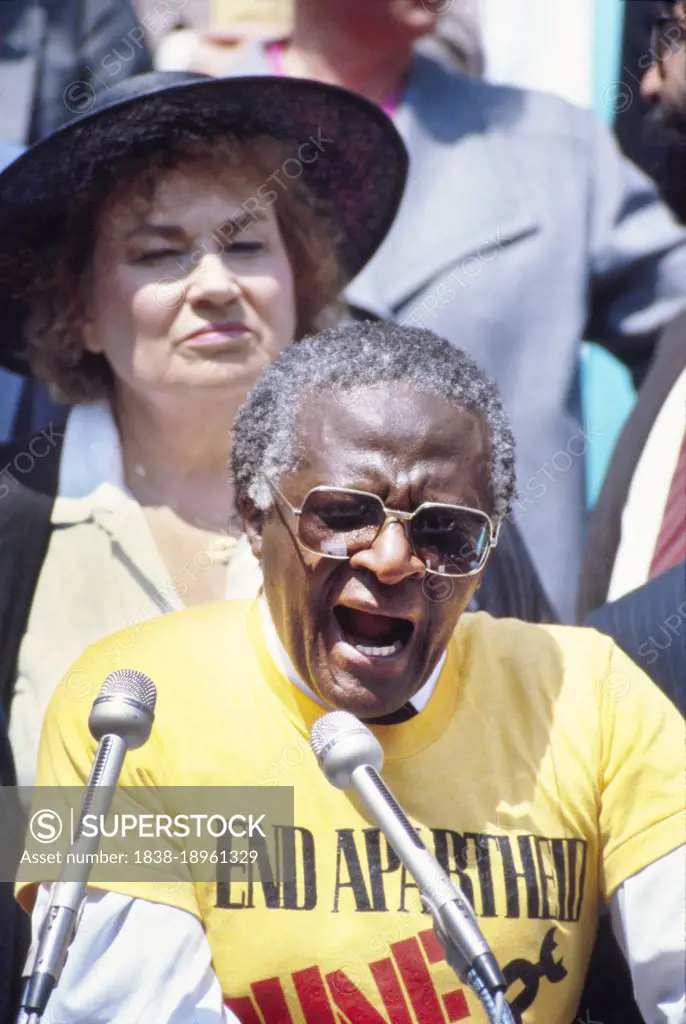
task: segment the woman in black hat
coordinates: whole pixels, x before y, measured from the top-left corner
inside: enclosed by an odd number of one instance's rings
[[[62,673],[89,642],[112,631],[140,621],[182,605],[222,596],[242,596],[260,583],[255,563],[227,517],[232,505],[226,470],[234,415],[261,370],[282,348],[337,314],[336,295],[372,256],[394,218],[406,175],[406,153],[391,123],[370,104],[339,89],[303,82],[256,79],[218,81],[197,75],[161,73],[138,76],[94,97],[74,82],[64,100],[82,115],[22,155],[0,177],[0,366],[45,379],[54,395],[73,407],[65,423],[52,423],[41,433],[0,449],[0,720],[8,714],[19,783],[32,783],[43,709]],[[22,940],[11,954],[13,923],[2,910],[3,978],[15,977],[23,961]]]
[[[259,586],[259,570],[227,516],[233,504],[225,476],[233,417],[261,370],[284,347],[338,314],[337,295],[380,244],[395,214],[406,176],[406,153],[392,125],[372,105],[345,91],[309,82],[255,78],[221,80],[176,73],[157,73],[129,79],[99,98],[95,107],[21,156],[0,177],[0,347],[0,364],[45,379],[56,397],[74,407],[66,422],[2,451],[0,470],[0,631],[4,637],[1,678],[20,784],[31,784],[42,716],[49,696],[69,664],[95,638],[130,625],[132,643],[137,622],[187,604],[251,593]]]

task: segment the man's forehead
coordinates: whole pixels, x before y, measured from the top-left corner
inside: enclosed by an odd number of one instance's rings
[[[297,435],[299,452],[309,463],[336,454],[340,455],[377,448],[383,452],[429,457],[446,453],[455,454],[464,449],[488,449],[488,432],[482,419],[475,412],[460,408],[446,398],[403,381],[388,384],[341,389],[335,386],[317,395],[310,395],[303,403],[297,415]]]

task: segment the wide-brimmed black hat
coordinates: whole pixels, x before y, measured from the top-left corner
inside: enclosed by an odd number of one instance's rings
[[[346,279],[351,280],[369,260],[387,234],[402,197],[408,166],[406,149],[391,121],[373,104],[348,90],[308,80],[273,77],[214,78],[182,72],[154,72],[129,78],[96,95],[77,82],[64,100],[82,113],[23,154],[0,175],[0,348],[0,365],[24,374],[29,372],[23,349],[21,325],[27,308],[17,301],[13,269],[21,267],[22,279],[30,282],[31,264],[48,247],[59,246],[73,228],[68,219],[76,187],[81,197],[102,187],[103,181],[116,181],[117,166],[131,159],[141,160],[183,140],[247,139],[265,135],[286,143],[295,156],[280,169],[282,182],[298,176],[332,212],[340,233],[339,256]]]

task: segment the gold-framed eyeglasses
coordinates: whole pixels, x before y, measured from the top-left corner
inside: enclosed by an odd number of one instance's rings
[[[377,494],[354,489],[317,485],[306,494],[299,509],[293,506],[269,477],[264,473],[265,479],[275,496],[286,505],[297,521],[297,530],[294,535],[300,546],[311,553],[329,558],[347,560],[355,554],[370,547],[388,522],[398,522],[403,526],[414,555],[423,563],[427,572],[440,576],[465,577],[474,575],[483,569],[491,550],[497,545],[500,523],[496,525],[484,511],[470,507],[427,501],[411,512],[387,508]]]

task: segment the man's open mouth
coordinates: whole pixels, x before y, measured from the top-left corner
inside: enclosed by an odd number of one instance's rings
[[[414,626],[409,620],[361,611],[342,605],[335,605],[334,614],[343,639],[360,653],[369,657],[391,657],[400,653],[409,641],[414,631]]]

